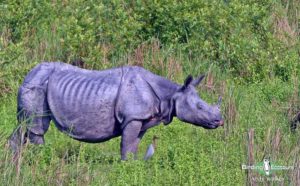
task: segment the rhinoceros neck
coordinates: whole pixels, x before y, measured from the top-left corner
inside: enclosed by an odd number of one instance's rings
[[[155,90],[159,97],[161,101],[170,101],[170,100],[174,94],[179,88],[180,86],[168,80],[164,79],[162,79],[159,83],[159,88]]]
[[[146,74],[147,78],[146,78],[148,83],[150,84],[155,93],[161,101],[170,101],[170,100],[174,94],[181,86],[165,78],[151,73],[152,74]]]

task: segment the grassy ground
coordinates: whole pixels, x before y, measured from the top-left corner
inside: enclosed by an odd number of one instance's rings
[[[255,182],[259,185],[300,185],[300,130],[290,131],[289,122],[300,109],[299,62],[299,0],[285,1],[212,1],[193,1],[181,4],[173,1],[152,1],[155,3],[131,3],[131,1],[64,1],[26,1],[22,4],[16,0],[0,2],[0,46],[0,185],[231,185],[246,185]],[[31,68],[42,61],[62,61],[70,63],[79,57],[84,60],[88,69],[102,69],[124,65],[139,65],[155,73],[181,83],[188,74],[196,75],[207,73],[205,81],[198,89],[202,98],[210,103],[216,102],[219,95],[223,96],[222,112],[225,119],[224,127],[213,130],[206,130],[175,119],[169,126],[160,126],[150,129],[140,144],[138,160],[121,161],[119,150],[120,137],[104,143],[92,144],[78,142],[59,132],[52,124],[45,137],[46,144],[41,146],[26,145],[17,162],[12,161],[11,154],[6,144],[9,136],[17,125],[16,116],[16,100],[18,88],[25,76]],[[293,166],[294,170],[274,171],[270,177],[255,171],[242,170],[242,164],[256,164],[268,157],[273,165]],[[154,135],[159,136],[158,147],[153,158],[145,163],[142,158]],[[249,131],[254,131],[253,147],[249,138]]]
[[[284,184],[297,185],[299,181],[299,175],[295,175],[299,172],[300,135],[298,131],[291,133],[289,129],[289,109],[297,100],[298,81],[291,85],[276,79],[249,86],[236,84],[224,75],[219,75],[217,70],[210,70],[204,84],[199,88],[201,97],[211,103],[216,101],[217,95],[221,94],[225,98],[222,108],[226,121],[224,127],[216,130],[205,130],[176,120],[167,127],[162,125],[151,129],[142,140],[139,150],[139,160],[120,161],[119,149],[120,137],[104,143],[96,144],[88,144],[75,141],[61,133],[52,124],[45,138],[47,143],[42,146],[27,145],[16,167],[11,160],[11,155],[5,144],[8,137],[16,125],[16,92],[18,83],[12,84],[12,92],[0,98],[1,131],[0,168],[2,185],[55,185],[161,185],[243,185],[248,183],[246,171],[241,169],[242,164],[248,164],[248,139],[247,135],[250,128],[254,128],[254,159],[255,163],[261,162],[266,157],[280,165],[291,165],[296,167],[294,171],[277,171],[273,174],[284,181],[264,181],[265,184]],[[158,147],[153,158],[149,162],[142,161],[142,157],[154,134],[159,136]],[[266,176],[254,172],[253,177],[266,179]]]

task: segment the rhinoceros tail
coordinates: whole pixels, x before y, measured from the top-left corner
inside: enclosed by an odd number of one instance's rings
[[[32,69],[25,78],[23,84],[19,87],[17,102],[18,102],[17,111],[18,126],[17,127],[12,134],[9,139],[9,146],[14,152],[18,152],[21,146],[26,142],[26,138],[28,137],[31,143],[38,144],[44,143],[44,135],[48,129],[51,118],[47,100],[47,92],[48,80],[50,76],[53,72],[55,68],[55,63],[41,63]]]

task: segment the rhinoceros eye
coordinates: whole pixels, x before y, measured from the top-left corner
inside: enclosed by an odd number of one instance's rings
[[[197,107],[198,109],[202,109],[202,107],[201,103],[197,103]]]

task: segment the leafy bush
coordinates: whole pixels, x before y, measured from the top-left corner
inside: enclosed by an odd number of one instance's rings
[[[110,1],[65,1],[61,3],[53,1],[22,1],[12,0],[1,3],[1,20],[0,27],[2,31],[2,44],[6,43],[4,49],[12,45],[26,48],[27,61],[55,60],[70,61],[82,57],[91,68],[102,68],[112,66],[109,62],[118,62],[126,53],[130,53],[144,42],[157,38],[160,42],[160,47],[175,49],[176,53],[182,53],[189,56],[191,65],[195,66],[203,61],[208,61],[216,64],[232,73],[236,78],[245,82],[257,82],[272,76],[277,76],[286,81],[290,78],[292,71],[299,71],[299,45],[297,31],[293,36],[293,47],[283,39],[288,30],[278,29],[280,21],[288,15],[280,13],[285,10],[281,4],[270,0],[258,1],[193,1],[180,2],[168,0],[162,1],[122,1],[118,0]],[[296,22],[293,20],[284,24],[289,26],[289,22]],[[5,63],[5,54],[1,53]]]

